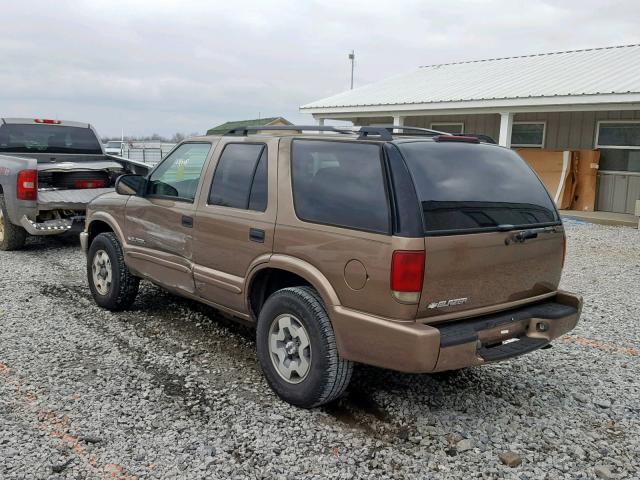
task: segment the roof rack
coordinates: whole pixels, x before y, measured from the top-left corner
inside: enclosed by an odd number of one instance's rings
[[[275,125],[273,126],[242,126],[231,129],[223,134],[226,136],[246,136],[251,132],[266,131],[264,130],[275,131],[327,131],[339,133],[354,133],[350,130],[338,129],[332,126],[308,125]]]
[[[234,128],[223,134],[226,136],[247,136],[250,132],[267,131],[296,131],[300,132],[305,131],[321,131],[352,135],[359,134],[358,139],[367,139],[373,137],[377,137],[381,140],[392,140],[393,138],[388,129],[380,127],[360,127],[356,130],[354,129],[330,126],[310,125],[287,125],[283,126],[280,125],[276,126],[243,126]]]
[[[344,127],[313,125],[287,125],[267,126],[242,126],[231,129],[222,135],[229,136],[246,136],[250,133],[255,133],[261,131],[290,131],[301,132],[306,131],[325,132],[329,132],[347,135],[358,135],[358,140],[374,139],[386,141],[393,141],[393,136],[404,135],[423,135],[431,137],[448,136],[456,136],[450,133],[431,129],[398,125],[387,125],[352,127]],[[465,133],[458,136],[471,137],[475,138],[482,143],[496,143],[494,139],[486,135],[470,133]]]
[[[397,135],[399,134],[402,135],[403,133],[397,132],[398,130],[412,132],[417,132],[417,134],[422,134],[431,136],[444,135],[451,135],[450,133],[436,130],[418,127],[414,127],[401,125],[377,125],[376,128],[383,128]]]

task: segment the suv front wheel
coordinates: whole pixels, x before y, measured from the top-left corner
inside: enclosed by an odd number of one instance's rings
[[[122,248],[118,239],[114,233],[100,233],[91,243],[87,257],[87,274],[89,286],[95,301],[100,306],[109,310],[116,311],[126,309],[132,305],[137,295],[139,286],[139,278],[132,275],[125,263]]]
[[[305,408],[311,408],[325,404],[339,397],[346,390],[352,375],[353,363],[341,358],[338,353],[333,329],[321,298],[315,290],[309,287],[293,287],[279,290],[268,298],[259,314],[257,329],[257,350],[262,369],[271,388],[284,400],[294,405]]]

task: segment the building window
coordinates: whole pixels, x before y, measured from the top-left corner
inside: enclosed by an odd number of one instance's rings
[[[460,134],[464,133],[464,122],[452,122],[454,123],[446,122],[435,122],[430,124],[430,129],[448,133],[455,134]]]
[[[543,148],[545,141],[545,134],[546,126],[545,122],[514,122],[512,127],[511,144],[512,147],[528,147]]]
[[[602,121],[597,124],[596,148],[617,148],[636,149],[640,148],[640,122],[636,121]]]

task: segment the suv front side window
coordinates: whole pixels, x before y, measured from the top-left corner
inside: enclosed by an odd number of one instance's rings
[[[156,168],[149,179],[148,195],[152,196],[169,197],[193,203],[204,164],[208,156],[211,147],[210,143],[187,143],[180,146]]]
[[[390,216],[382,164],[381,147],[376,144],[314,140],[294,140],[292,152],[292,179],[295,211],[298,217],[305,221],[385,234],[390,233]]]

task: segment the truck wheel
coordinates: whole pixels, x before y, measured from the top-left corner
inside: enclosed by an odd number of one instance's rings
[[[12,224],[7,214],[4,197],[0,196],[0,250],[5,251],[20,250],[25,244],[27,233],[22,227]]]
[[[342,395],[349,384],[353,370],[353,363],[343,359],[338,354],[334,332],[322,300],[316,291],[309,287],[293,287],[279,290],[269,297],[260,311],[257,328],[257,350],[262,369],[271,388],[284,400],[293,405],[305,408],[312,408],[328,403]]]
[[[132,275],[125,263],[121,245],[114,233],[100,233],[91,243],[87,257],[87,273],[89,286],[95,301],[100,306],[112,311],[124,310],[133,304],[139,289],[139,278]]]

